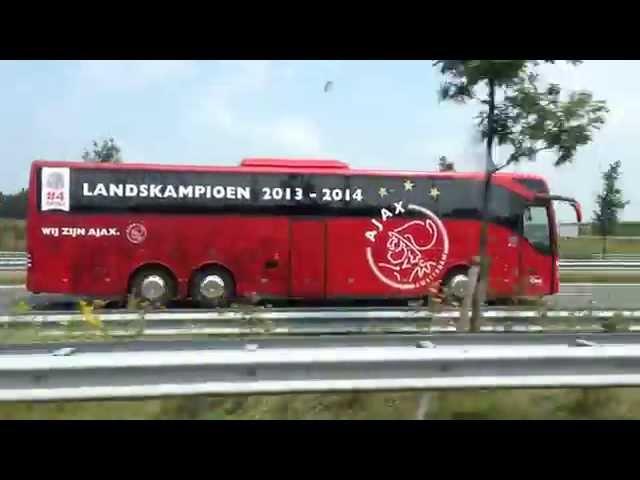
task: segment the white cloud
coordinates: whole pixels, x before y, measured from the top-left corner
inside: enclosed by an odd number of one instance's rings
[[[271,79],[273,63],[272,61],[264,60],[253,60],[249,61],[230,61],[228,62],[236,67],[238,72],[235,76],[235,79],[239,88],[253,88],[258,90],[266,88],[269,84]]]
[[[92,88],[99,87],[121,90],[142,89],[156,82],[169,80],[174,81],[181,77],[193,74],[197,65],[193,61],[163,60],[147,60],[143,61],[123,60],[105,60],[95,61],[80,61],[80,72],[79,79],[80,85],[88,85]]]
[[[193,114],[193,119],[198,122],[217,130],[221,130],[233,133],[234,127],[237,123],[230,104],[233,95],[225,87],[216,86],[211,88],[200,102]]]
[[[271,138],[276,148],[281,150],[283,155],[288,155],[292,154],[301,155],[317,155],[322,153],[319,128],[312,123],[305,119],[299,118],[285,118],[277,121],[272,125],[261,131],[266,140]]]
[[[220,65],[224,68],[223,73],[210,82],[203,93],[197,96],[196,104],[191,116],[191,120],[209,127],[215,130],[221,130],[230,134],[240,134],[244,129],[244,123],[238,119],[234,107],[234,102],[246,95],[254,95],[263,91],[269,86],[271,74],[271,61],[220,61]]]
[[[262,121],[250,111],[244,111],[238,107],[241,100],[255,97],[258,102],[261,95],[266,95],[274,80],[273,62],[265,61],[226,61],[221,63],[226,67],[224,75],[216,77],[199,99],[191,117],[200,127],[204,126],[216,135],[224,135],[231,139],[242,140],[245,155],[274,156],[322,156],[323,152],[320,129],[313,121],[302,116],[285,113],[277,113]],[[289,69],[291,65],[281,65]]]

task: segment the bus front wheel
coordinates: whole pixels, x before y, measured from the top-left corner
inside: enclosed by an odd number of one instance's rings
[[[445,297],[448,302],[455,302],[459,303],[463,301],[469,280],[468,275],[468,269],[464,268],[456,268],[448,273],[442,284],[442,290]]]
[[[235,289],[233,279],[230,273],[223,268],[215,267],[207,267],[195,273],[192,280],[190,290],[190,295],[192,299],[197,305],[207,308],[226,306],[234,294]]]
[[[131,292],[135,299],[146,301],[155,306],[165,306],[173,299],[176,290],[175,286],[175,282],[171,275],[159,268],[145,268],[139,272],[133,277],[131,285]]]

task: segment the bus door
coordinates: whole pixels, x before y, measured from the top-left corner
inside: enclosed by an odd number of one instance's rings
[[[490,285],[497,296],[502,297],[511,297],[518,296],[521,290],[520,281],[519,283],[522,261],[520,253],[522,241],[518,232],[511,230],[505,235],[495,235],[495,238],[489,237],[490,253],[494,266],[490,267]]]
[[[549,294],[552,288],[554,261],[554,250],[552,244],[552,235],[547,205],[529,205],[524,209],[523,220],[523,243],[519,249],[520,257],[520,279],[526,296],[540,296]]]
[[[290,281],[290,296],[294,297],[315,298],[324,298],[325,294],[326,238],[326,224],[325,220],[303,219],[294,219],[290,223],[290,246],[291,250]]]

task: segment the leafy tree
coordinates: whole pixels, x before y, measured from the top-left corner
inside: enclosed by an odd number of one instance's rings
[[[454,163],[449,161],[448,160],[446,156],[442,156],[439,158],[438,167],[440,172],[451,171],[455,171]]]
[[[619,220],[618,215],[619,210],[623,210],[629,201],[623,201],[622,191],[617,185],[621,175],[621,163],[619,160],[610,164],[607,170],[602,174],[603,184],[602,192],[596,198],[597,209],[593,211],[594,218],[594,222],[603,240],[602,247],[602,256],[606,255],[607,243],[607,237],[614,233]]]
[[[122,163],[121,151],[120,147],[115,142],[113,138],[110,138],[102,141],[99,145],[98,141],[93,140],[93,149],[91,152],[85,149],[82,158],[85,162],[106,163]]]
[[[27,204],[28,190],[23,188],[20,192],[13,194],[6,194],[0,193],[0,217],[5,218],[22,219],[26,219]]]
[[[486,164],[482,210],[482,223],[479,248],[480,266],[478,285],[474,286],[471,329],[477,330],[480,311],[481,293],[486,291],[488,267],[487,246],[487,217],[492,175],[502,168],[523,158],[535,160],[537,153],[544,150],[556,151],[556,158],[554,164],[558,166],[574,160],[577,147],[590,143],[593,133],[605,122],[606,104],[601,101],[594,101],[590,92],[583,91],[571,93],[567,100],[561,100],[559,85],[552,83],[545,87],[540,86],[539,75],[536,71],[541,62],[536,60],[439,60],[433,63],[444,77],[439,93],[441,100],[463,103],[470,101],[477,101],[484,107],[476,118],[483,139],[486,143]],[[492,152],[495,141],[512,149],[506,163],[497,167],[493,161]],[[578,65],[581,61],[570,61],[571,64]],[[546,64],[555,60],[544,60]]]

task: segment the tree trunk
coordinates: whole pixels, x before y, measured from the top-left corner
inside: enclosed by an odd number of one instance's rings
[[[477,284],[479,265],[479,257],[473,257],[473,263],[469,271],[467,288],[465,290],[464,298],[461,306],[460,321],[458,326],[461,331],[469,331],[470,329],[469,312],[474,292]]]
[[[482,207],[481,216],[482,214],[479,248],[480,266],[479,270],[478,281],[474,290],[472,305],[472,313],[470,329],[473,332],[479,331],[482,296],[488,291],[487,287],[488,279],[488,260],[487,256],[488,234],[488,211],[490,195],[491,179],[493,172],[492,150],[495,132],[494,131],[495,93],[495,81],[490,78],[488,82],[489,84],[489,108],[487,122],[488,120],[487,150]]]
[[[607,235],[604,235],[603,237],[602,250],[602,256],[601,254],[602,259],[605,259],[607,252]]]

